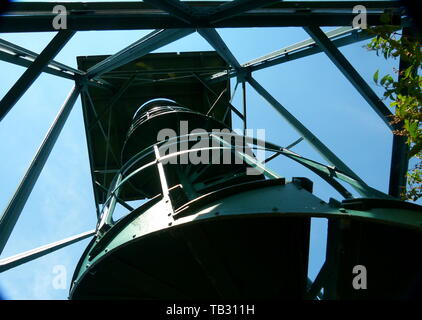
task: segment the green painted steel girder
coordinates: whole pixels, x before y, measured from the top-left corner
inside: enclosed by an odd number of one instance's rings
[[[80,241],[92,236],[95,234],[95,230],[91,230],[74,236],[69,237],[65,239],[24,252],[10,257],[6,258],[0,260],[0,273],[16,267],[23,264],[28,262],[39,258],[43,256]]]
[[[2,39],[0,39],[0,49],[4,50],[0,52],[0,60],[1,60],[21,66],[28,67],[32,64],[31,60],[36,60],[38,56],[36,53],[16,45],[12,43]],[[58,62],[54,61],[50,61],[48,65],[43,68],[44,72],[58,76],[68,79],[75,80],[75,75],[80,75],[81,77],[84,73],[78,70]]]
[[[35,80],[36,80],[43,70],[48,64],[71,38],[75,32],[67,30],[63,30],[58,32],[52,40],[30,66],[25,71],[19,79],[0,101],[0,121],[4,118]]]
[[[255,80],[249,76],[247,79],[248,83],[285,119],[329,162],[344,172],[355,178],[360,181],[362,180],[329,149],[309,130],[298,120],[289,112],[267,91]]]
[[[176,17],[164,11],[154,11],[155,7],[143,2],[135,3],[123,2],[75,3],[66,3],[66,7],[69,13],[67,17],[68,28],[75,31],[90,30],[164,29],[169,28],[214,28],[304,26],[343,26],[350,25],[355,15],[351,9],[356,5],[364,5],[367,9],[368,25],[378,25],[382,23],[380,18],[386,8],[392,12],[395,25],[400,25],[400,18],[402,10],[400,1],[276,1],[271,5],[272,1],[251,1],[245,1],[229,1],[187,1],[176,7],[173,2],[166,1],[166,9],[180,16]],[[10,11],[3,16],[0,32],[55,31],[51,23],[55,15],[52,10],[54,6],[61,3],[47,3],[39,2],[23,3],[17,2],[11,4]],[[186,15],[182,8],[190,6],[199,10],[198,14]],[[197,18],[198,23],[186,23],[191,16]],[[260,6],[265,6],[265,10],[252,10]]]
[[[339,50],[319,27],[312,26],[304,28],[307,32],[322,49],[325,53],[357,90],[373,109],[381,118],[388,127],[393,130],[394,126],[390,124],[392,114],[382,101],[370,87]]]
[[[93,78],[101,76],[101,74],[108,72],[133,61],[163,46],[186,36],[194,32],[193,29],[175,29],[170,30],[155,30],[126,48],[107,58],[96,65],[87,70],[87,78]]]
[[[29,167],[3,213],[0,220],[0,255],[3,250],[23,209],[36,182],[45,164],[52,149],[55,144],[62,129],[80,93],[80,86],[75,85],[72,89],[41,144]]]

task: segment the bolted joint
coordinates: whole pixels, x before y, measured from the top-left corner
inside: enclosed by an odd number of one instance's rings
[[[237,82],[240,83],[247,81],[251,76],[251,71],[250,67],[243,67],[236,69]]]
[[[313,192],[313,183],[310,179],[303,177],[293,177],[292,182],[296,185],[302,188],[311,193]]]
[[[85,75],[77,74],[77,72],[74,76],[75,81],[76,85],[81,86],[79,87],[86,88],[88,85],[89,81],[88,77],[84,74]]]

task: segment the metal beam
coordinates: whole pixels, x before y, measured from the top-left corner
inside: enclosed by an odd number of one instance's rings
[[[392,113],[370,87],[339,50],[330,40],[319,27],[311,27],[303,27],[307,32],[322,49],[331,60],[358,91],[373,109],[381,118],[390,129],[394,129],[390,122]]]
[[[220,4],[216,7],[208,8],[204,8],[192,6],[178,0],[146,0],[142,1],[155,7],[163,10],[182,21],[190,25],[198,24],[202,19],[202,21],[210,24],[236,16],[250,10],[259,8],[269,4],[280,2],[280,0],[234,0]]]
[[[291,149],[302,141],[303,141],[303,139],[305,138],[301,137],[299,138],[287,146],[286,145],[285,149],[289,150]]]
[[[96,111],[95,106],[92,100],[92,98],[89,91],[86,85],[83,89],[83,93],[87,98],[88,103],[95,118],[98,119],[98,125],[107,145],[107,147],[110,151],[116,163],[119,163],[118,157],[115,154],[112,147],[108,137],[102,124],[101,120]]]
[[[212,14],[207,17],[207,19],[211,24],[234,17],[251,10],[260,8],[270,4],[279,3],[282,1],[278,0],[234,0],[225,3],[216,8]]]
[[[247,124],[247,109],[246,92],[246,83],[244,80],[242,83],[242,87],[243,105],[243,113],[244,117],[243,121],[244,125],[243,131],[243,135],[246,136]]]
[[[162,1],[152,0],[147,0],[147,3],[151,3],[157,7],[164,10],[179,19],[191,25],[195,23],[198,18],[198,11],[189,6],[186,5],[177,0],[166,0]],[[220,55],[224,60],[236,70],[240,70],[241,66],[235,57],[231,52],[223,40],[215,29],[204,29],[200,28],[197,31]],[[227,4],[222,5],[216,9],[218,10],[220,7],[224,8],[217,12],[224,14],[227,11],[240,7],[244,8],[244,4],[252,8],[254,7],[249,0],[243,0],[241,1],[235,0]],[[254,6],[259,7],[259,3]],[[207,15],[205,19],[210,19]],[[263,1],[265,2],[270,2],[267,0]],[[255,1],[255,3],[262,1]],[[270,1],[274,3],[274,0]]]
[[[62,248],[85,239],[95,234],[95,230],[91,230],[62,240],[27,251],[13,256],[11,257],[0,260],[0,273],[18,266],[31,261],[58,250]]]
[[[40,174],[57,139],[71,111],[73,106],[77,99],[80,91],[80,87],[75,85],[72,89],[65,102],[54,121],[25,174],[12,198],[8,204],[0,220],[0,255],[3,250],[23,209],[30,194]]]
[[[135,75],[137,74],[133,75],[125,81],[115,94],[114,94],[106,108],[103,109],[99,115],[96,115],[94,120],[87,126],[88,130],[89,131],[97,125],[100,121],[103,116],[108,113],[110,114],[112,111],[112,109],[126,91],[132,84],[135,79],[136,79],[137,75]]]
[[[22,75],[5,95],[0,102],[0,122],[31,85],[35,81],[42,71],[57,54],[61,49],[70,39],[74,33],[73,31],[63,30],[57,33],[56,35],[41,53]]]
[[[0,51],[0,60],[17,65],[24,67],[29,67],[32,63],[33,60],[30,60],[22,57],[18,55],[3,51]],[[59,70],[50,66],[46,66],[43,70],[43,72],[44,72],[57,76],[67,79],[74,80],[75,78],[73,74],[66,72],[63,70]]]
[[[313,285],[313,283],[309,277],[307,279],[307,285],[308,291]],[[316,297],[319,299],[317,300],[322,300],[323,298],[322,294],[318,293]]]
[[[116,197],[117,202],[121,204],[124,207],[131,212],[132,211],[135,209],[129,205],[123,200],[117,196]],[[95,183],[104,193],[107,197],[108,191],[108,189],[103,186],[97,181],[95,181]]]
[[[101,76],[104,73],[115,69],[147,54],[159,48],[184,37],[194,32],[194,29],[171,29],[167,30],[155,30],[129,46],[88,69],[87,74],[89,79]]]
[[[39,55],[36,53],[12,43],[7,41],[3,39],[0,39],[0,60],[26,67],[30,66],[34,60],[36,60]],[[48,65],[43,68],[43,72],[58,76],[65,78],[74,80],[76,75],[84,76],[84,72],[71,67],[53,60]]]
[[[389,195],[397,198],[401,198],[402,193],[404,193],[406,189],[408,164],[409,160],[408,158],[409,148],[407,144],[407,137],[393,134],[393,138],[390,170],[389,189],[388,193]]]
[[[247,5],[252,6],[244,10],[251,10],[268,4],[267,11],[276,11],[292,9],[305,10],[319,10],[321,11],[329,9],[340,11],[350,10],[354,5],[359,4],[363,5],[371,12],[376,12],[380,10],[401,8],[402,6],[399,0],[365,0],[309,1],[288,1],[276,0],[270,1],[254,0],[200,1],[176,1],[183,5],[198,9],[204,9],[204,13],[210,13],[210,10],[218,12],[231,6]],[[69,14],[74,13],[85,14],[89,12],[94,13],[100,10],[105,13],[109,13],[113,10],[116,14],[135,10],[139,12],[154,11],[155,3],[165,2],[170,3],[175,0],[148,0],[140,2],[120,2],[116,1],[82,2],[67,2],[66,4]],[[56,1],[37,1],[25,3],[19,2],[12,2],[6,14],[23,14],[27,13],[50,14],[55,15],[51,12],[55,6],[61,3]],[[271,1],[274,5],[268,5]],[[256,1],[257,5],[253,5]]]
[[[327,264],[325,261],[314,281],[311,285],[307,293],[308,297],[308,299],[313,300],[317,299],[315,297],[322,298],[322,296],[320,292],[321,290],[324,286],[324,282],[326,281],[328,270]]]
[[[197,73],[193,73],[193,74],[198,81],[210,92],[216,97],[219,95],[209,86],[209,84],[205,81],[207,80],[202,79]],[[228,102],[228,110],[231,110],[243,120],[244,117],[241,112],[236,109],[231,103],[232,102]],[[226,117],[224,117],[223,122],[225,118]]]
[[[16,55],[2,51],[0,51],[0,60],[24,67],[29,67],[32,63],[32,61],[28,60],[17,55]],[[43,69],[43,73],[44,72],[64,78],[73,80],[74,76],[71,74],[52,68],[48,66]]]
[[[295,60],[298,53],[302,53],[300,57],[308,56],[308,55],[322,52],[322,49],[318,47],[313,39],[308,39],[283,48],[261,57],[247,62],[241,66],[244,67],[248,67],[251,71],[255,71],[287,61]],[[355,29],[351,27],[341,27],[324,33],[328,38],[333,41],[333,44],[337,47],[371,38],[374,36],[361,29]],[[282,58],[287,58],[286,60],[282,60]]]
[[[27,67],[31,66],[32,62],[38,58],[39,54],[2,39],[0,39],[0,59],[7,62],[22,66]],[[47,73],[67,79],[79,81],[85,74],[85,72],[71,67],[61,63],[53,60],[48,63],[43,69],[42,71]],[[100,88],[107,89],[111,89],[113,88],[107,81],[100,79],[102,80],[92,80],[87,83]]]
[[[340,170],[354,178],[363,183],[361,179],[341,160],[327,147],[309,130],[287,110],[267,91],[255,80],[254,80],[250,75],[247,79],[248,83],[288,122],[298,131],[301,136],[305,139],[330,163]]]
[[[93,154],[92,150],[93,148],[90,142],[89,135],[88,125],[87,118],[88,120],[87,113],[88,111],[86,106],[88,102],[84,102],[86,103],[82,103],[82,109],[84,126],[85,136],[87,147],[88,154],[89,164],[91,175],[91,179],[93,190],[94,200],[96,209],[97,219],[101,218],[100,217],[101,212],[99,206],[99,197],[97,188],[95,184],[95,180],[93,172],[94,172],[94,165]],[[81,99],[86,101],[87,96],[85,94],[81,94]]]
[[[280,49],[261,57],[254,59],[242,64],[242,68],[246,68],[251,72],[261,70],[270,67],[322,52],[322,48],[318,47],[313,39],[308,39]],[[372,38],[374,36],[360,29],[357,30],[350,27],[341,27],[326,33],[336,47],[340,47]],[[216,79],[227,75],[227,72],[220,72],[211,76],[211,79]],[[229,72],[229,77],[232,78],[236,76],[235,72]]]
[[[236,70],[238,71],[242,68],[240,64],[227,46],[224,41],[215,29],[197,29],[198,33],[211,45],[224,60]]]
[[[247,1],[234,1],[234,5],[227,1],[182,1],[181,3],[199,10],[198,22],[192,25],[174,16],[177,11],[173,8],[172,15],[162,10],[157,10],[150,4],[142,2],[123,2],[65,3],[68,12],[67,21],[67,29],[76,31],[85,30],[110,30],[188,28],[264,27],[299,26],[315,25],[322,26],[342,26],[349,25],[355,16],[351,9],[356,5],[364,5],[367,9],[368,25],[382,25],[381,17],[385,10],[391,10],[393,18],[393,24],[400,25],[400,20],[402,9],[400,1],[292,1],[279,1],[274,4],[266,5],[272,1],[259,0]],[[61,2],[40,2],[28,3],[12,2],[9,12],[2,16],[2,22],[0,26],[0,32],[22,32],[55,31],[51,22],[54,17],[53,7]],[[250,9],[265,5],[265,9]]]
[[[167,12],[173,16],[184,22],[188,25],[191,25],[196,19],[195,17],[197,12],[194,7],[184,3],[177,0],[143,0],[144,3],[150,4],[154,7],[158,8]]]
[[[208,116],[212,111],[217,104],[225,93],[226,93],[227,89],[228,88],[224,88],[218,96],[206,114]]]
[[[282,149],[289,150],[298,144],[303,140],[303,137],[300,137],[300,138],[290,144],[284,148]],[[278,152],[275,153],[263,161],[263,163],[266,163],[272,160],[282,154]]]

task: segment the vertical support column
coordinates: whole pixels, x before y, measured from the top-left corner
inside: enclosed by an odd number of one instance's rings
[[[393,134],[393,138],[392,153],[391,160],[390,173],[389,190],[388,194],[394,197],[400,198],[402,192],[406,187],[407,180],[406,175],[408,168],[408,147],[406,141],[406,137]]]
[[[3,214],[0,221],[0,255],[3,250],[21,213],[32,190],[40,174],[57,139],[79,95],[80,89],[79,85],[75,85],[72,89],[65,102],[55,119],[47,134],[37,152],[11,200],[10,201]]]
[[[244,120],[243,118],[244,126],[244,131],[243,135],[246,136],[247,122],[247,117],[246,112],[247,114],[246,105],[246,82],[244,81],[242,82],[243,100],[243,114]]]
[[[326,262],[324,263],[324,267],[327,271],[327,275],[324,282],[323,286],[324,290],[323,299],[326,300],[333,300],[338,299],[339,263],[340,265],[339,261],[341,258],[342,240],[341,229],[342,219],[328,219],[328,229],[326,251]]]
[[[154,151],[157,162],[157,166],[160,180],[163,196],[165,198],[169,198],[169,189],[166,178],[163,165],[160,160],[160,153],[158,148],[157,145],[154,145]]]
[[[400,197],[401,191],[405,189],[407,180],[406,175],[408,168],[408,154],[409,150],[408,146],[406,142],[406,137],[393,134],[393,141],[391,161],[390,172],[389,191],[389,195],[396,197]],[[402,72],[409,67],[409,63],[401,56],[399,66],[399,81],[403,78]],[[403,36],[409,36],[411,33],[410,28],[404,27],[402,33]],[[407,94],[407,92],[403,92],[403,94]]]
[[[118,187],[121,182],[123,177],[120,171],[111,184],[108,191],[106,200],[104,204],[99,222],[97,227],[97,231],[102,232],[104,227],[107,229],[109,229],[113,223],[113,219],[112,219],[116,204],[119,200],[120,187]]]

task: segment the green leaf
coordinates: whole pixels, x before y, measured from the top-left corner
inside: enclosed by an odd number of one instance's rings
[[[412,122],[410,123],[409,123],[408,127],[409,135],[412,137],[416,137],[417,133],[418,126],[417,122]]]
[[[373,78],[374,82],[377,84],[378,84],[379,72],[379,70],[377,70],[374,75]]]
[[[409,78],[410,74],[411,75],[413,67],[412,69],[412,66],[409,67],[405,70],[404,75],[405,78]]]
[[[383,87],[386,82],[387,82],[387,87],[389,83],[393,82],[393,78],[389,75],[385,75],[381,80],[380,83]]]
[[[412,157],[419,153],[422,149],[422,143],[420,142],[416,144],[411,148],[411,150],[409,152],[409,157]],[[419,175],[420,177],[420,174]]]

